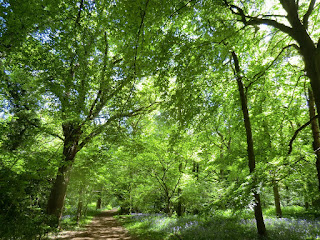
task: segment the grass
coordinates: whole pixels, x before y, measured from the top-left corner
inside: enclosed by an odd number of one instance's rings
[[[119,219],[131,234],[142,240],[176,240],[180,239],[187,240],[206,240],[211,239],[220,240],[253,240],[257,239],[270,240],[313,240],[320,239],[320,222],[317,216],[316,212],[305,212],[303,208],[295,207],[288,207],[283,209],[284,217],[279,219],[274,216],[274,209],[269,209],[265,211],[265,222],[268,233],[267,237],[261,238],[257,235],[255,221],[252,217],[252,213],[245,212],[234,214],[230,211],[220,211],[209,217],[192,216],[176,217],[168,217],[164,215],[156,214],[146,215],[148,214],[139,214],[119,216]]]

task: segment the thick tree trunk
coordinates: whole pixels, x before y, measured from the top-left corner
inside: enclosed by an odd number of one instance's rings
[[[305,69],[306,73],[310,80],[311,86],[313,92],[317,110],[318,113],[320,109],[320,38],[317,44],[313,42],[307,30],[308,24],[308,18],[306,22],[299,19],[298,8],[296,3],[292,0],[280,0],[281,4],[287,13],[287,18],[290,24],[293,27],[289,30],[287,30],[289,35],[299,44],[299,49],[305,65]],[[311,10],[313,11],[313,7]]]
[[[239,63],[238,58],[233,50],[232,55],[234,61],[235,71],[239,91],[240,95],[240,99],[244,118],[244,126],[245,124],[247,142],[248,162],[249,170],[251,174],[255,171],[255,158],[254,149],[250,118],[247,105],[247,99],[245,95],[244,90]],[[255,199],[254,212],[256,221],[257,229],[259,235],[266,235],[266,228],[264,222],[261,204],[260,196],[253,187],[254,201]],[[254,186],[257,179],[254,179]]]
[[[274,200],[275,207],[276,211],[276,215],[279,219],[280,218],[282,217],[282,213],[280,200],[279,187],[277,182],[276,181],[272,181],[273,186]]]
[[[313,137],[313,148],[315,152],[316,158],[316,165],[318,181],[318,189],[320,192],[320,134],[318,121],[315,120],[317,119],[315,119],[311,121],[311,126]],[[309,104],[309,113],[310,119],[314,118],[316,114],[315,107],[315,102],[313,93],[311,89],[308,89],[309,97],[308,106]]]
[[[47,212],[48,214],[56,217],[56,219],[54,223],[54,225],[58,226],[59,220],[61,218],[66,194],[67,186],[69,182],[69,170],[71,169],[71,165],[62,165],[58,170],[58,172],[54,183],[51,189],[51,191],[49,199],[47,206]]]
[[[320,44],[318,44],[318,48],[315,47],[313,43],[309,43],[310,46],[304,47],[308,49],[304,51],[300,50],[303,57],[305,65],[306,73],[310,80],[313,96],[313,106],[315,105],[317,110],[313,110],[315,116],[317,111],[319,113],[320,105],[320,48]],[[318,126],[320,123],[320,118],[318,118]],[[315,122],[317,121],[312,121]]]
[[[81,131],[80,127],[76,127],[72,124],[63,124],[64,137],[65,135],[63,153],[64,158],[61,165],[58,169],[57,175],[54,183],[51,189],[51,191],[47,206],[47,214],[55,217],[56,219],[53,225],[58,226],[60,218],[61,218],[68,185],[69,181],[70,170],[71,170],[75,157],[78,151],[78,142],[81,135]]]

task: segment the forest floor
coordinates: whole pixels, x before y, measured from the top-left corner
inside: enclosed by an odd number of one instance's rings
[[[59,235],[51,236],[50,239],[61,240],[101,240],[137,240],[129,235],[127,230],[123,227],[121,225],[113,216],[116,215],[116,209],[111,210],[102,212],[94,218],[90,224],[82,231],[65,231],[59,232]]]

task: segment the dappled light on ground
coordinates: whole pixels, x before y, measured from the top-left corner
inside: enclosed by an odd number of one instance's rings
[[[92,222],[88,225],[84,231],[62,231],[56,236],[51,237],[50,239],[63,240],[63,239],[68,240],[70,239],[75,240],[97,240],[101,239],[108,240],[132,240],[135,238],[130,237],[126,230],[119,224],[117,220],[112,217],[116,214],[116,210],[112,210],[103,212],[94,218]]]

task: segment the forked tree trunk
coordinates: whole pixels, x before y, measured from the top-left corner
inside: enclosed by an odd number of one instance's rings
[[[315,152],[316,158],[316,165],[318,181],[318,189],[320,192],[320,134],[318,121],[317,120],[313,118],[316,116],[315,103],[314,96],[312,91],[309,87],[308,91],[309,97],[308,106],[309,104],[309,113],[310,119],[314,119],[311,122],[311,126],[313,137],[313,148]]]
[[[248,158],[248,162],[250,174],[253,174],[255,169],[255,160],[254,147],[252,133],[251,124],[247,104],[247,99],[245,95],[244,90],[239,63],[238,58],[233,50],[232,55],[234,62],[236,78],[240,95],[240,99],[244,118],[244,123],[246,131],[247,145]],[[254,197],[255,202],[254,207],[254,212],[256,221],[257,229],[259,235],[266,235],[266,228],[264,222],[261,204],[260,196],[257,192],[255,188],[256,183],[256,179],[254,179],[254,188],[252,189]]]

